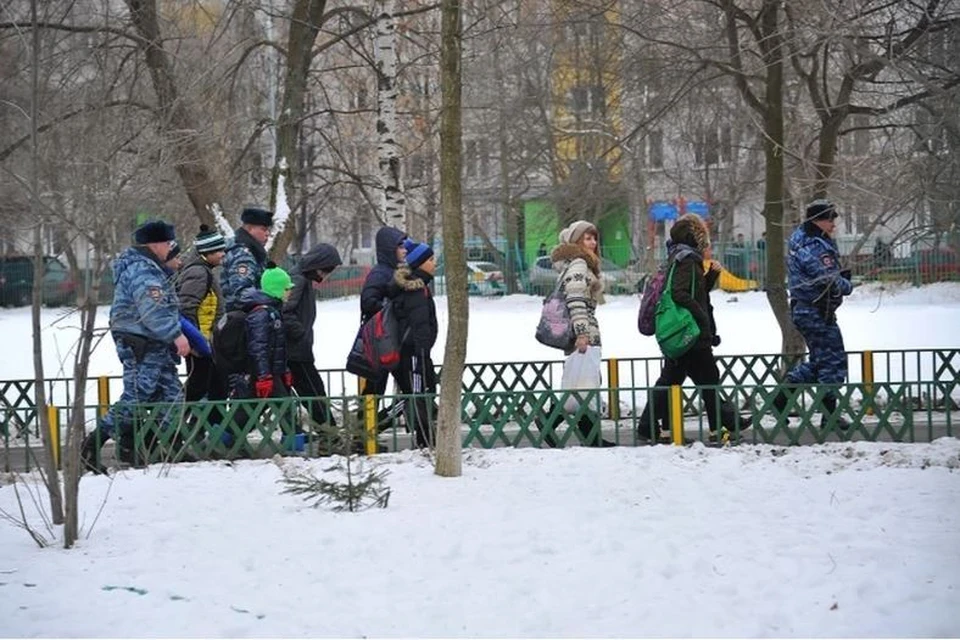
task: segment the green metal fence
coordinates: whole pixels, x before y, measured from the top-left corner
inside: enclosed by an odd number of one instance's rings
[[[850,383],[870,383],[874,381],[901,384],[924,380],[948,384],[960,378],[960,348],[847,352]],[[463,392],[526,391],[543,391],[559,386],[562,370],[562,360],[545,361],[468,363],[462,378]],[[742,387],[733,394],[736,404],[741,406],[749,400],[749,388],[777,384],[783,359],[780,354],[721,355],[717,358],[721,385]],[[611,358],[604,361],[604,384],[611,389],[607,402],[619,407],[615,397],[626,389],[647,388],[655,384],[662,367],[662,358]],[[33,380],[0,380],[0,421],[5,433],[37,428]],[[85,398],[96,398],[100,409],[105,409],[122,391],[122,379],[118,376],[91,378],[86,385]],[[355,395],[358,390],[358,379],[341,368],[320,371],[328,392],[335,396]],[[44,381],[48,404],[68,407],[73,401],[73,381],[64,377]],[[919,402],[933,406],[943,403],[947,395],[939,385],[923,393],[914,388],[913,395]],[[97,411],[91,408],[90,419]]]
[[[269,457],[275,455],[324,455],[332,452],[398,450],[413,446],[403,412],[371,411],[364,404],[370,397],[340,396],[319,400],[329,404],[340,426],[348,425],[356,446],[344,445],[347,434],[312,424],[296,399],[138,405],[133,436],[138,463],[191,460]],[[776,385],[749,386],[721,385],[715,389],[727,398],[739,393],[747,397],[752,410],[736,419],[731,442],[786,445],[858,440],[904,442],[931,441],[940,437],[954,437],[960,414],[954,401],[960,394],[960,381],[935,380],[798,386],[790,393],[787,409],[782,415],[772,410]],[[552,390],[466,391],[462,396],[461,435],[464,447],[542,447],[553,437],[553,446],[582,445],[597,441],[600,436],[626,447],[646,442],[638,437],[638,416],[652,389],[637,387],[602,388],[574,391]],[[693,441],[712,443],[699,389],[693,387],[661,389],[673,398],[667,415],[653,417],[669,430],[668,441],[678,444]],[[4,468],[31,468],[41,447],[36,434],[28,430],[15,439],[5,430],[2,461]],[[821,401],[829,390],[838,398],[837,414],[825,414]],[[400,406],[416,397],[399,395],[381,398],[383,406]],[[71,417],[68,408],[53,408],[55,429]],[[215,407],[224,414],[219,424],[211,424],[209,418]],[[921,402],[938,394],[949,400],[939,405]],[[298,452],[296,432],[303,431],[304,449]],[[583,417],[590,426],[586,434],[577,427]],[[613,396],[623,403],[615,409],[606,401]],[[838,417],[852,425],[847,430],[839,428]],[[224,443],[223,432],[235,433],[236,438]],[[435,414],[428,409],[430,425],[436,426]],[[559,423],[554,431],[543,430],[555,420]],[[427,407],[435,407],[435,397],[427,396]],[[91,406],[84,411],[95,414],[99,407]]]

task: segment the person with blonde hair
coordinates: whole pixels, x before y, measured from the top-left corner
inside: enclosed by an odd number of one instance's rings
[[[595,225],[585,220],[576,220],[559,233],[559,243],[550,254],[553,266],[558,273],[558,293],[564,298],[570,317],[575,340],[567,355],[577,352],[584,354],[595,349],[595,361],[600,362],[601,335],[596,313],[597,306],[604,303],[604,290],[599,252],[599,234]],[[616,444],[602,438],[600,416],[593,412],[582,416],[576,424],[583,445],[595,447],[610,447]],[[554,431],[567,418],[559,413],[552,421],[539,420],[538,424],[545,442],[551,446],[556,446]],[[599,386],[600,372],[598,367],[596,377]]]

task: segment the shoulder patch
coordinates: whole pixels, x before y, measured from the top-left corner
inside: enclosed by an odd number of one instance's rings
[[[242,276],[246,276],[247,275],[249,270],[247,265],[243,264],[239,264],[237,268],[237,273]]]
[[[162,289],[159,287],[153,286],[155,287],[148,287],[146,291],[147,296],[148,296],[155,301],[158,302],[162,299],[163,295]]]
[[[835,266],[835,262],[833,258],[830,254],[826,253],[821,255],[820,259],[822,264],[829,269],[833,269]]]

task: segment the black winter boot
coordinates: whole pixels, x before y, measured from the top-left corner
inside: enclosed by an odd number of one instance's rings
[[[81,445],[80,457],[81,459],[81,473],[85,471],[90,471],[97,475],[107,474],[107,468],[100,462],[99,455],[101,447],[105,438],[97,427],[93,432],[89,433],[84,439]]]
[[[614,442],[604,439],[602,436],[601,424],[599,418],[594,418],[584,415],[578,420],[578,428],[582,436],[583,444],[590,447],[613,447],[618,446]]]
[[[542,436],[542,442],[553,449],[559,446],[555,433],[556,428],[563,422],[563,416],[559,415],[551,421],[548,414],[553,410],[549,408],[544,415],[538,416],[535,420],[536,425]]]
[[[822,416],[820,425],[822,429],[828,428],[831,422],[835,425],[836,429],[842,432],[845,432],[850,429],[852,425],[837,412],[837,401],[836,397],[832,395],[824,396],[822,403],[825,410]]]

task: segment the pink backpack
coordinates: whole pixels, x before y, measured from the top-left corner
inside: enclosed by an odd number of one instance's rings
[[[655,320],[657,306],[662,296],[667,277],[667,269],[664,267],[670,263],[667,262],[662,265],[647,284],[643,291],[641,303],[638,314],[638,329],[641,334],[647,336],[653,336],[656,332]]]
[[[669,258],[660,265],[657,272],[650,280],[644,289],[638,315],[638,329],[641,334],[647,336],[654,336],[656,332],[656,310],[664,290],[670,265],[674,262],[683,259],[693,251],[681,249],[674,256]]]

